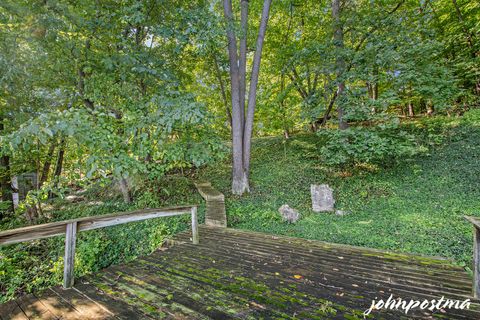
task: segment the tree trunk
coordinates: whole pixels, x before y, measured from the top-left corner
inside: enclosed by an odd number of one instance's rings
[[[53,179],[53,189],[56,189],[58,186],[59,180],[63,169],[63,165],[65,152],[65,140],[66,139],[62,138],[60,143],[60,147],[57,158]],[[53,194],[51,191],[49,194],[49,198],[53,198]]]
[[[1,183],[2,201],[12,201],[12,196],[11,198],[12,190],[11,186],[10,165],[10,160],[9,156],[5,155],[4,155],[0,158],[1,176]]]
[[[14,210],[12,195],[11,175],[10,168],[10,157],[7,155],[1,155],[0,160],[0,187],[2,195],[2,201],[11,201],[12,203],[11,210]],[[5,130],[4,122],[5,118],[2,116],[0,116],[0,133]]]
[[[372,97],[374,101],[378,100],[378,83],[374,83],[373,88],[373,92],[372,90],[373,96],[374,97]],[[376,106],[372,107],[372,113],[376,113],[377,111],[376,107],[374,107]]]
[[[330,113],[332,109],[336,99],[338,95],[338,91],[335,91],[331,99],[330,100],[329,104],[322,119],[321,126],[323,127],[325,126],[327,121],[329,118]]]
[[[282,72],[281,77],[281,82],[280,86],[281,96],[280,105],[283,118],[284,135],[285,139],[289,139],[290,135],[289,134],[289,130],[287,122],[287,117],[285,103],[285,96],[283,93],[285,89],[285,74],[286,73]]]
[[[348,128],[348,123],[344,119],[344,108],[342,100],[342,96],[344,92],[345,88],[345,82],[341,78],[343,77],[345,69],[345,61],[342,55],[343,55],[344,42],[343,37],[343,28],[342,23],[340,17],[341,11],[340,4],[340,0],[332,0],[332,13],[334,36],[334,44],[337,49],[336,66],[336,73],[338,85],[337,95],[338,97],[338,108],[337,106],[338,113],[339,129],[343,130]]]
[[[85,83],[86,75],[83,68],[84,67],[82,63],[80,63],[80,64],[77,71],[78,77],[77,87],[78,93],[86,107],[92,110],[94,110],[94,103],[90,99],[85,96]],[[85,42],[85,50],[89,50],[90,48],[90,42],[88,38]]]
[[[263,8],[257,40],[252,69],[248,99],[248,105],[245,126],[243,150],[244,166],[247,178],[248,180],[250,165],[251,140],[253,129],[254,116],[256,104],[256,97],[262,52],[265,35],[269,16],[270,8],[272,0],[264,0]]]
[[[227,121],[229,122],[230,126],[232,126],[232,118],[231,111],[230,111],[227,97],[222,77],[220,69],[217,58],[216,58],[215,54],[213,54],[213,58],[214,64],[217,80],[219,83],[221,91],[221,93],[225,108]]]
[[[237,41],[234,30],[234,24],[231,0],[224,0],[223,3],[225,17],[227,21],[227,33],[231,86],[232,118],[232,193],[239,195],[249,191],[248,174],[249,174],[251,142],[256,101],[256,96],[262,51],[269,13],[272,0],[264,0],[262,14],[253,62],[249,89],[247,109],[247,115],[244,114],[245,110],[244,105],[245,90],[242,89],[246,79],[246,34],[248,19],[248,3],[244,0],[241,3],[241,17],[242,33],[240,42],[240,54],[237,54]],[[245,65],[245,73],[242,71]]]
[[[432,116],[434,112],[434,106],[432,102],[433,101],[428,101],[426,105],[427,110],[426,114],[428,115],[426,116]]]
[[[130,190],[127,179],[123,177],[119,179],[119,186],[125,203],[131,203],[132,200]]]
[[[19,198],[18,181],[17,176],[13,176],[11,180],[12,199],[13,203],[13,209],[15,210],[18,208],[19,204]]]
[[[92,110],[94,109],[94,105],[92,101],[89,99],[85,97],[85,76],[86,78],[85,72],[81,69],[83,68],[79,68],[78,71],[78,77],[79,77],[77,85],[77,89],[79,94],[83,101],[84,105],[88,108]]]
[[[410,117],[414,117],[414,107],[412,102],[409,102],[408,105],[408,116]]]
[[[55,169],[54,176],[56,178],[60,177],[63,169],[63,165],[65,150],[65,143],[62,139],[61,148],[59,151]]]
[[[240,96],[239,73],[236,38],[234,31],[232,7],[231,0],[223,0],[224,14],[227,21],[227,27],[226,31],[227,35],[230,71],[231,89],[232,117],[232,193],[235,194],[240,195],[247,191],[248,191],[248,184],[245,173],[243,163],[243,139],[242,116],[240,105]]]
[[[373,87],[372,83],[368,82],[366,82],[367,93],[369,98],[372,99],[373,99]]]
[[[242,130],[244,130],[245,122],[245,107],[246,85],[246,66],[247,44],[248,20],[248,0],[241,0],[241,26],[240,37],[239,60],[239,94],[240,104],[241,118]]]
[[[55,142],[57,141],[53,141],[50,146],[48,150],[46,159],[43,167],[41,176],[39,182],[39,186],[38,186],[40,189],[47,180],[50,171],[51,163],[55,149]]]

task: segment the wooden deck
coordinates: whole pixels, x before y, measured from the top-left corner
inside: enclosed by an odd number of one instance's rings
[[[369,308],[372,299],[387,299],[392,293],[395,298],[429,300],[442,297],[463,300],[471,297],[471,278],[460,268],[452,265],[448,260],[390,253],[381,251],[231,229],[200,227],[200,245],[192,245],[186,232],[176,237],[173,246],[161,249],[149,256],[139,258],[130,263],[110,267],[92,276],[77,279],[74,289],[52,288],[40,294],[27,296],[0,306],[0,319],[292,319],[363,319],[363,311]],[[466,319],[480,319],[479,307],[476,303],[471,305],[470,310],[410,311],[407,318],[402,311],[392,310],[373,311],[370,318],[379,319],[423,318]]]

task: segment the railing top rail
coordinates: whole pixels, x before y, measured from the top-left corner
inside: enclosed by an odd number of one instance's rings
[[[186,205],[184,206],[179,206],[163,208],[146,209],[133,211],[94,216],[83,217],[79,218],[43,224],[8,230],[0,232],[0,246],[10,244],[56,236],[65,234],[66,230],[66,225],[77,222],[78,231],[84,231],[131,222],[144,220],[153,218],[179,215],[189,213],[195,205]]]

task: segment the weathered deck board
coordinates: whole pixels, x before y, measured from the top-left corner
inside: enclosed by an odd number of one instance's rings
[[[200,245],[192,245],[189,232],[175,236],[173,247],[159,250],[149,256],[139,258],[128,264],[110,267],[96,274],[79,280],[73,289],[66,290],[56,287],[38,295],[30,295],[0,306],[0,319],[359,319],[363,319],[363,311],[369,307],[372,299],[387,299],[390,294],[407,299],[438,299],[442,296],[462,300],[471,297],[471,279],[463,269],[444,259],[404,254],[389,253],[383,251],[231,229],[204,227],[200,228]],[[447,310],[433,314],[429,311],[412,311],[406,316],[401,311],[391,310],[374,311],[371,318],[378,319],[410,319],[414,318],[431,319],[480,319],[478,299],[469,310]]]

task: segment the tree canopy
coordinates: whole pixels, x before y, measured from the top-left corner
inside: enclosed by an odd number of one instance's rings
[[[400,119],[417,115],[456,114],[478,105],[480,90],[480,3],[466,0],[392,0],[272,1],[239,1],[167,0],[81,1],[57,0],[53,1],[7,0],[0,5],[0,145],[2,156],[0,176],[3,200],[10,201],[12,177],[27,172],[37,172],[39,176],[34,202],[44,200],[72,185],[86,185],[99,179],[112,178],[120,184],[126,202],[130,201],[133,178],[137,175],[156,180],[173,171],[193,170],[225,156],[230,145],[227,141],[232,137],[233,161],[241,160],[239,173],[248,176],[251,137],[282,134],[286,137],[304,131],[314,131],[329,141],[324,151],[332,155],[331,163],[344,164],[349,162],[338,155],[346,151],[353,160],[363,159],[355,145],[361,143],[393,153],[409,148],[395,148],[408,142],[408,138],[388,137],[381,133],[383,128],[397,125]],[[248,184],[237,189],[234,184],[233,193],[248,191]]]

